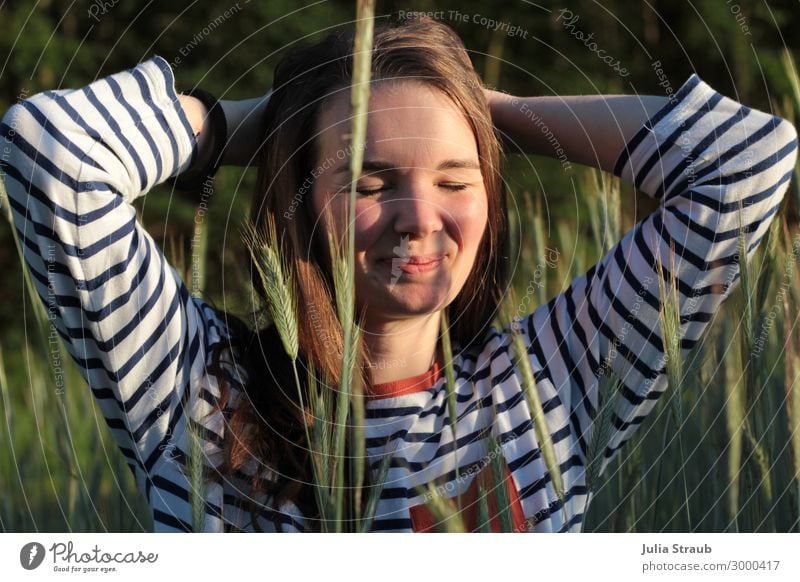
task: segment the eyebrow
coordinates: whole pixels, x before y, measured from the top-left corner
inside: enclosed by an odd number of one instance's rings
[[[457,169],[464,169],[481,170],[479,163],[470,159],[449,159],[441,162],[436,168],[437,171]],[[398,168],[394,164],[381,160],[365,160],[362,165],[362,171],[367,172],[376,172],[392,170]],[[350,170],[349,163],[345,163],[335,170],[333,174],[348,173]]]

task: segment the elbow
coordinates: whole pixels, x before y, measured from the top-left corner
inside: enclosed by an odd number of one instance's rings
[[[781,149],[788,148],[788,152],[786,156],[786,165],[790,167],[794,167],[796,163],[798,155],[798,132],[794,125],[787,120],[783,118],[778,117],[778,123],[776,129],[777,141]]]
[[[18,142],[20,133],[23,130],[21,126],[24,115],[24,109],[20,103],[14,105],[5,113],[0,121],[0,148],[1,152],[0,159],[0,170],[4,175],[8,168],[16,165],[19,148],[15,146]]]
[[[47,120],[48,111],[46,107],[48,99],[43,94],[37,94],[15,104],[7,110],[0,121],[0,168],[5,172],[13,168],[20,169],[27,168],[32,162],[31,157],[34,153],[34,147],[39,147],[44,129],[40,122],[41,119]]]

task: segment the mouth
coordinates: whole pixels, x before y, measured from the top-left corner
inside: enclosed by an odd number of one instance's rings
[[[411,274],[416,274],[428,272],[438,268],[448,255],[445,253],[436,253],[425,255],[418,255],[403,257],[396,256],[379,259],[380,264],[388,265],[392,270],[397,269],[404,273]]]

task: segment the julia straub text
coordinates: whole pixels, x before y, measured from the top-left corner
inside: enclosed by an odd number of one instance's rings
[[[684,545],[677,543],[675,543],[670,546],[662,544],[655,544],[651,545],[643,544],[642,546],[641,555],[660,554],[708,554],[712,553],[712,548],[707,544],[703,544],[702,546],[694,545]]]

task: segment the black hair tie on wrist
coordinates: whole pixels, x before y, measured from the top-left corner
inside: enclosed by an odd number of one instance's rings
[[[212,146],[213,150],[205,167],[197,174],[193,173],[193,177],[188,177],[181,175],[169,178],[166,182],[178,190],[185,191],[199,191],[209,179],[214,177],[222,162],[224,150],[227,139],[227,122],[224,111],[216,98],[209,92],[199,88],[195,88],[183,94],[199,99],[208,109],[207,120],[212,136]]]

